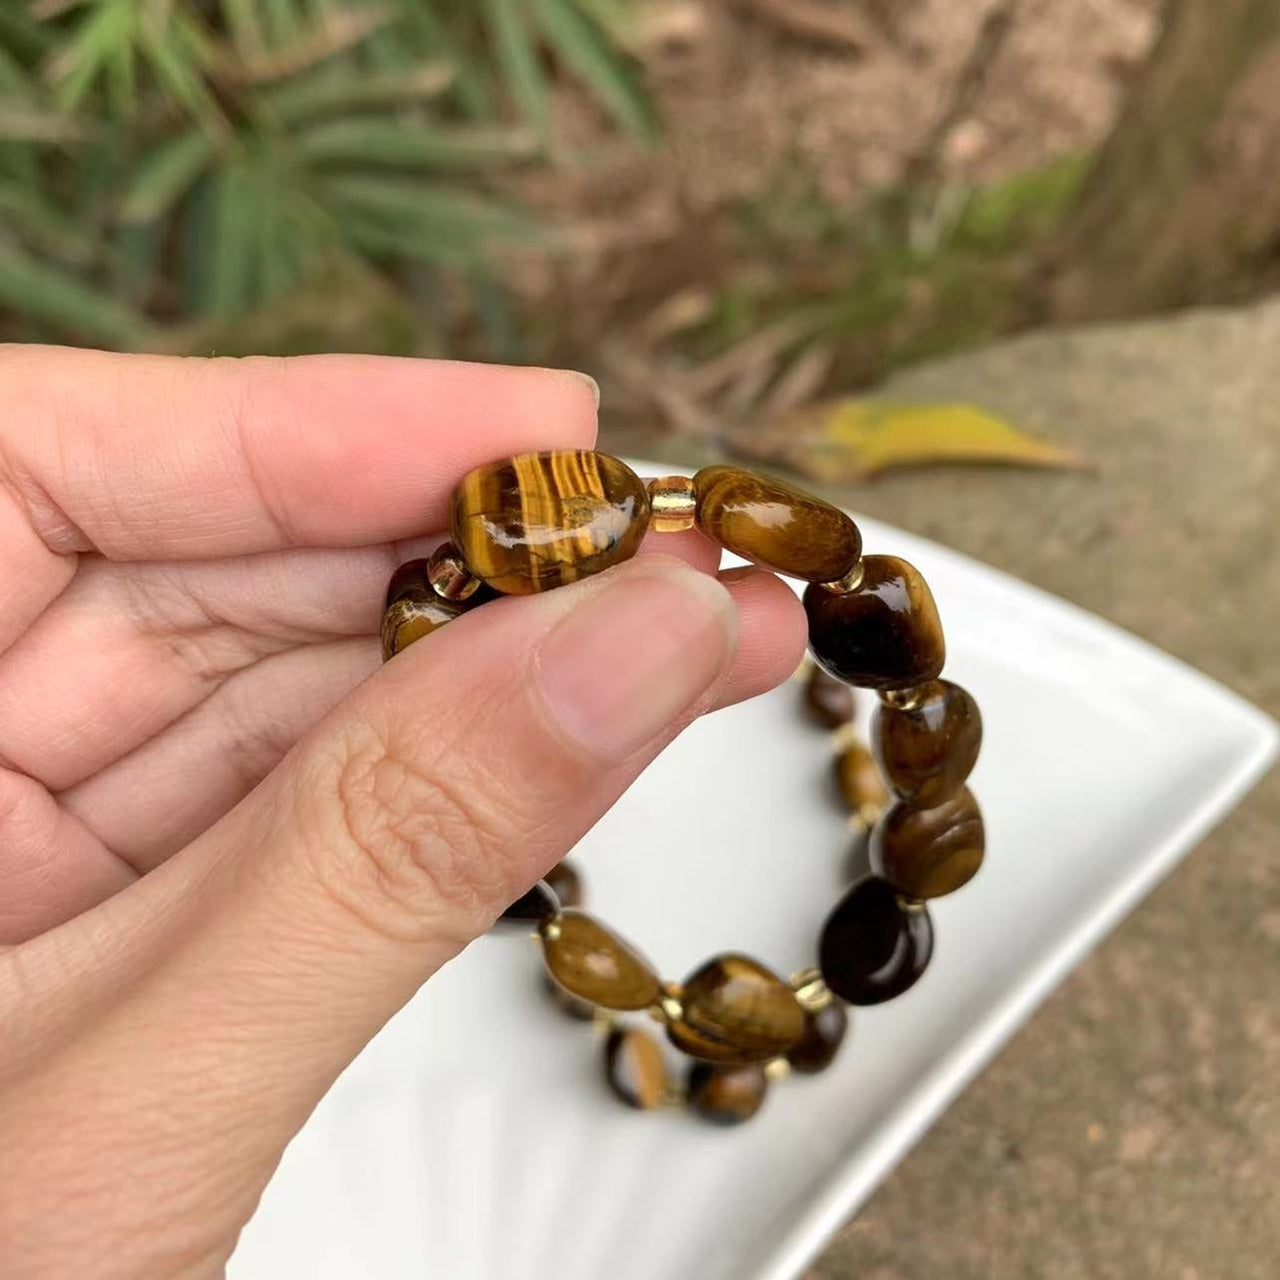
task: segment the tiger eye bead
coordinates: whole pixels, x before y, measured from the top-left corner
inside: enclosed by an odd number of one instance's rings
[[[844,1039],[848,1025],[848,1015],[844,1006],[839,1000],[833,998],[816,1011],[806,1011],[804,1030],[800,1039],[787,1054],[787,1060],[795,1071],[807,1074],[816,1074],[826,1069],[834,1059]]]
[[[597,1013],[596,1006],[564,989],[545,969],[543,975],[544,988],[552,1002],[568,1017],[577,1021],[590,1022],[595,1020]]]
[[[874,818],[888,801],[889,795],[873,757],[867,748],[856,742],[847,746],[835,756],[834,771],[837,787],[842,799],[851,813],[866,819]]]
[[[985,852],[985,827],[977,803],[967,787],[937,806],[922,809],[900,802],[891,807],[877,823],[871,837],[870,860],[875,871],[901,893],[920,900],[940,897],[962,887],[978,872]]]
[[[581,907],[584,901],[584,888],[581,874],[576,865],[566,858],[551,868],[544,878],[546,882],[556,894],[563,908]]]
[[[815,663],[805,677],[804,705],[811,720],[821,727],[831,729],[838,728],[853,721],[855,706],[853,689],[842,681],[836,680]]]
[[[409,645],[465,612],[479,600],[455,601],[443,599],[433,590],[427,577],[428,560],[417,559],[402,564],[394,571],[388,587],[381,627],[383,660],[387,661]]]
[[[819,584],[809,585],[804,594],[812,656],[830,675],[854,685],[886,690],[909,687],[937,678],[945,661],[945,642],[935,603],[924,578],[908,562],[892,556],[868,556],[863,559],[864,572],[859,586],[842,593]]]
[[[576,910],[567,910],[541,926],[545,963],[552,976],[569,992],[596,1005],[615,1010],[632,1011],[648,1008],[658,1002],[662,993],[660,981],[648,963],[625,941],[587,914]]]
[[[913,690],[909,708],[881,704],[874,715],[871,733],[872,746],[883,773],[898,797],[920,807],[936,806],[957,792],[964,784],[977,761],[982,739],[982,719],[976,702],[963,687],[946,680],[935,680]]]
[[[861,553],[861,534],[853,520],[839,509],[780,480],[748,472],[736,467],[720,465],[704,468],[694,475],[698,528],[728,550],[748,560],[788,576],[818,583],[842,578],[858,561]]]
[[[693,1057],[716,1062],[763,1062],[786,1052],[799,1038],[804,1028],[804,1013],[788,984],[757,962],[743,955],[724,954],[707,961],[684,982],[681,993],[682,1016],[668,1022],[668,1036],[677,1047]]]
[[[924,905],[902,903],[890,883],[873,875],[853,884],[826,920],[819,941],[819,963],[823,978],[832,992],[851,1004],[862,1006],[880,1004],[906,991],[923,974],[932,953],[933,939],[932,924]]]
[[[640,1110],[651,1110],[660,1106],[667,1095],[667,1066],[660,1046],[650,1035],[638,1028],[615,1028],[607,1038],[604,1051],[605,1079],[612,1092],[627,1106]]]
[[[619,459],[593,451],[562,450],[525,454],[477,468],[466,475],[452,494],[451,535],[470,571],[497,590],[507,594],[528,594],[545,591],[599,572],[634,555],[648,526],[649,504],[645,483]]]
[[[496,924],[501,926],[530,928],[554,919],[560,910],[560,903],[555,893],[545,881],[540,880],[507,907],[501,914]]]
[[[688,1107],[702,1118],[717,1125],[728,1127],[747,1122],[759,1111],[767,1096],[769,1082],[764,1068],[758,1064],[721,1065],[700,1062],[692,1064],[688,1073],[686,1087]]]

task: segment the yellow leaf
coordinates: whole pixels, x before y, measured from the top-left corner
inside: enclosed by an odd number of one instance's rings
[[[782,462],[816,480],[832,484],[865,479],[894,468],[948,464],[992,464],[1075,469],[1088,465],[1080,454],[1029,436],[1003,419],[973,405],[961,403],[896,404],[872,400],[846,399],[813,406],[783,422],[773,423],[742,441],[744,452]]]

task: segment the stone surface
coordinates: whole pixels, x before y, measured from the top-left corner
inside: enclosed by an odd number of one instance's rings
[[[1185,863],[1084,963],[936,1126],[808,1273],[809,1280],[1100,1280],[1271,1280],[1280,1251],[1280,777],[1274,770]],[[1052,474],[980,469],[899,475],[830,497],[975,555],[1136,631],[1280,716],[1280,668],[1275,631],[1280,612],[1280,302],[1236,312],[1200,312],[1138,324],[1032,336],[910,372],[885,387],[898,399],[968,399],[1097,459],[1097,474]]]

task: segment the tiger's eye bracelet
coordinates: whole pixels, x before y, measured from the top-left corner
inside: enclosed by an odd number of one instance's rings
[[[836,782],[867,845],[870,872],[856,878],[822,925],[814,967],[784,979],[747,955],[726,952],[708,959],[681,983],[664,982],[642,954],[583,909],[582,876],[566,859],[506,910],[501,920],[536,932],[555,1001],[571,1015],[606,1022],[605,1077],[614,1093],[630,1106],[646,1110],[677,1099],[715,1124],[739,1124],[760,1110],[772,1080],[790,1072],[819,1072],[833,1061],[849,1025],[845,1005],[874,1006],[906,992],[924,973],[934,946],[928,901],[959,889],[977,873],[986,847],[981,813],[965,783],[978,757],[983,727],[977,705],[964,688],[940,678],[946,646],[933,597],[918,570],[898,557],[862,554],[861,533],[846,513],[783,482],[725,465],[645,482],[617,458],[593,451],[556,451],[522,455],[472,470],[452,494],[451,537],[428,558],[401,565],[392,576],[381,626],[384,660],[495,595],[545,592],[631,558],[647,531],[670,532],[696,527],[722,547],[766,569],[808,582],[803,598],[814,662],[805,690],[806,710],[819,725],[837,732]],[[619,1013],[647,1013],[664,1026],[668,1041],[693,1060],[682,1086],[674,1082],[661,1047],[641,1026],[614,1022]],[[877,691],[870,752],[852,736],[852,685]]]

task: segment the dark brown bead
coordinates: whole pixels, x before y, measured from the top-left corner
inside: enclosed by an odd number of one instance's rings
[[[507,907],[498,918],[496,925],[529,929],[555,918],[560,910],[560,904],[556,894],[545,881],[540,880]]]
[[[855,742],[838,752],[834,760],[834,774],[841,798],[852,814],[873,818],[888,803],[889,795],[873,757],[867,748]]]
[[[595,1019],[598,1008],[590,1002],[581,998],[562,988],[550,974],[544,971],[543,978],[545,988],[550,998],[565,1015],[575,1020],[589,1022]]]
[[[608,1009],[627,1011],[645,1009],[657,1003],[662,993],[660,981],[648,963],[624,940],[593,918],[578,910],[565,910],[554,920],[543,924],[542,935],[545,962],[553,977],[572,994]]]
[[[888,690],[910,687],[938,677],[945,659],[945,642],[934,599],[923,577],[908,562],[892,556],[865,556],[862,583],[850,592],[839,592],[815,583],[804,592],[804,605],[809,619],[809,639],[814,658],[829,674],[854,685]]]
[[[921,807],[935,806],[957,792],[969,777],[978,757],[982,739],[982,722],[977,703],[963,687],[946,680],[934,680],[912,691],[910,707],[902,708],[882,704],[875,713],[871,731],[872,747],[889,784],[900,798]]]
[[[906,991],[923,974],[932,953],[933,939],[932,925],[925,906],[901,903],[891,884],[877,876],[869,876],[853,885],[828,917],[819,939],[819,963],[823,978],[831,991],[851,1004],[862,1006],[882,1003]]]
[[[732,1126],[746,1122],[759,1111],[767,1095],[769,1082],[763,1067],[758,1064],[721,1065],[699,1062],[690,1067],[686,1085],[688,1106],[703,1119],[721,1126]]]
[[[709,1061],[742,1063],[766,1061],[784,1053],[803,1033],[804,1013],[789,985],[757,962],[743,955],[726,954],[710,958],[685,981],[681,990],[682,1017],[668,1023],[669,1039],[686,1054]]]
[[[848,1025],[848,1015],[844,1006],[838,999],[833,998],[818,1010],[806,1011],[805,1028],[801,1038],[787,1054],[787,1059],[796,1072],[815,1074],[825,1069],[834,1059],[844,1039]]]
[[[645,483],[620,460],[599,452],[561,450],[521,455],[475,469],[464,477],[452,495],[451,534],[470,570],[495,589],[506,594],[527,594],[548,590],[601,571],[634,555],[648,526],[649,502]]]
[[[837,729],[853,720],[855,708],[853,688],[843,682],[835,679],[817,665],[813,663],[805,681],[804,704],[811,719],[823,728]]]
[[[952,892],[967,883],[980,869],[985,849],[985,828],[977,802],[967,787],[937,806],[923,810],[899,801],[879,819],[871,836],[870,856],[873,869],[899,892],[915,899],[932,899]]]
[[[566,858],[554,865],[544,878],[559,898],[562,908],[580,907],[584,900],[584,888],[581,874],[576,865]]]
[[[388,660],[416,641],[473,607],[473,601],[446,601],[435,593],[426,577],[427,560],[417,559],[401,564],[393,573],[388,587],[381,627],[383,659]]]
[[[817,582],[841,579],[858,561],[861,551],[861,535],[853,520],[837,508],[782,481],[727,465],[705,467],[693,477],[697,503],[697,523],[701,531],[737,555],[791,577]]]
[[[667,1093],[667,1068],[661,1047],[652,1037],[640,1028],[614,1028],[605,1042],[604,1059],[605,1078],[612,1092],[625,1104],[639,1110],[655,1109],[661,1105]]]

